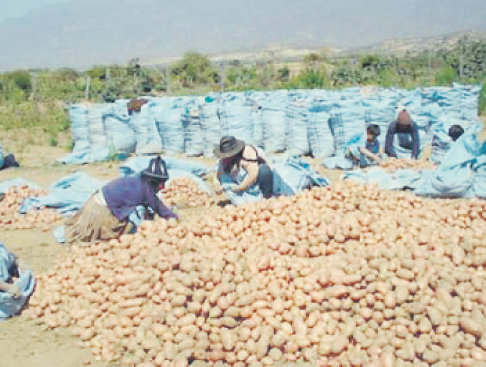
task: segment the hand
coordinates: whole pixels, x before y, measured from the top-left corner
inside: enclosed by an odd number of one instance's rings
[[[6,288],[6,291],[13,294],[15,299],[19,298],[20,294],[20,291],[18,287],[14,284],[8,284]]]
[[[239,186],[233,183],[224,183],[226,184],[222,184],[221,187],[223,190],[224,191],[235,191],[235,189]]]
[[[223,190],[222,186],[219,184],[217,184],[214,189],[215,193],[218,195],[222,194]]]

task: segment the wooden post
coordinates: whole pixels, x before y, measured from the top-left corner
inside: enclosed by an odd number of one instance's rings
[[[85,99],[87,100],[89,99],[90,87],[90,78],[88,75],[86,78],[86,84],[85,95]]]
[[[29,97],[29,100],[35,100],[36,88],[36,75],[34,72],[30,72],[31,88],[31,93]]]

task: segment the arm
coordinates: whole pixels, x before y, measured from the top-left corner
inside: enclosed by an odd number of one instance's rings
[[[388,156],[392,157],[396,157],[396,153],[393,146],[395,130],[396,130],[395,125],[395,123],[391,123],[389,127],[387,133],[385,143],[385,152]]]
[[[419,151],[420,141],[417,125],[413,122],[412,131],[412,138],[413,148],[412,155],[412,159],[417,159]]]
[[[379,146],[379,151],[378,153],[379,155],[383,155],[384,153],[384,146],[382,145]]]
[[[233,191],[237,192],[241,191],[245,191],[255,183],[258,177],[258,170],[259,172],[258,164],[255,162],[250,162],[252,163],[247,163],[243,168],[247,171],[247,175],[242,183],[236,186]]]
[[[177,219],[179,218],[177,214],[176,214],[166,206],[159,200],[155,194],[150,195],[150,192],[147,199],[148,206],[152,208],[159,216],[166,219],[173,218]]]
[[[364,147],[360,147],[359,149],[360,153],[367,157],[368,158],[375,161],[379,161],[380,157],[374,154]]]
[[[18,298],[20,295],[20,291],[18,287],[16,285],[0,281],[0,291],[13,293],[15,298]]]

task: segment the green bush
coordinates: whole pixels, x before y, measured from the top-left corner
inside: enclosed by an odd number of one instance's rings
[[[480,91],[479,100],[479,111],[478,111],[480,115],[486,115],[486,78],[484,81],[483,79],[482,87]]]
[[[13,81],[16,87],[24,91],[25,92],[30,92],[32,87],[31,82],[30,73],[27,71],[15,71],[11,73],[10,72],[9,76]]]
[[[448,65],[446,65],[440,68],[435,76],[435,83],[438,85],[449,85],[456,81],[457,81],[458,77],[456,70],[452,67]]]

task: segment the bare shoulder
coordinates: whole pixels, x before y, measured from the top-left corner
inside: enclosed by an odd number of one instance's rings
[[[254,160],[257,159],[257,154],[255,150],[252,146],[246,145],[243,151],[243,155],[242,153],[243,158],[248,159]]]

